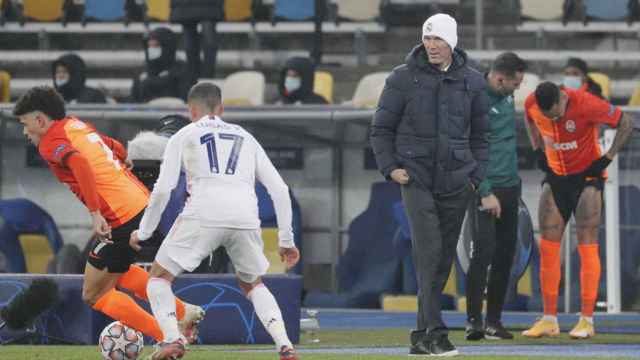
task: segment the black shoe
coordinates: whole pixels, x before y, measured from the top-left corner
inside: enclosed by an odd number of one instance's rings
[[[473,341],[484,339],[485,335],[485,331],[481,321],[474,320],[470,320],[467,324],[465,330],[465,336],[466,340]]]
[[[514,338],[513,334],[505,329],[500,321],[493,323],[487,323],[484,331],[486,339],[493,340],[510,340]]]
[[[450,341],[447,334],[442,334],[440,335],[435,335],[431,340],[427,340],[427,348],[430,352],[432,356],[450,357],[459,355],[458,351],[455,347]]]
[[[427,347],[426,342],[426,330],[417,330],[411,332],[411,345],[409,353],[409,356],[427,356],[431,355],[431,354]]]

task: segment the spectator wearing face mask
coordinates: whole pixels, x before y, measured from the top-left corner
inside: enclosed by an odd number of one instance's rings
[[[162,27],[157,28],[145,35],[143,44],[145,53],[145,59],[146,71],[140,74],[134,81],[131,92],[131,100],[134,102],[147,102],[156,98],[163,97],[174,97],[186,100],[186,96],[192,82],[186,66],[184,62],[176,59],[176,54],[177,40],[175,34],[168,28]]]
[[[308,58],[300,57],[293,57],[288,60],[281,72],[278,87],[280,98],[278,103],[285,104],[327,104],[327,101],[321,96],[313,92],[314,84],[315,67]]]
[[[588,67],[586,62],[579,58],[569,58],[565,67],[564,68],[564,75],[562,83],[565,87],[575,89],[586,91],[600,98],[603,98],[601,86],[588,76]]]
[[[105,95],[99,90],[85,86],[86,78],[86,67],[82,58],[75,54],[70,53],[60,57],[52,63],[52,78],[55,89],[63,96],[65,103],[107,103]]]

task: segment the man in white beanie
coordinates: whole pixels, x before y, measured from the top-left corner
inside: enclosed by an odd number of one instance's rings
[[[460,231],[467,205],[485,176],[485,171],[488,161],[488,100],[484,76],[469,66],[466,53],[457,47],[457,23],[447,14],[436,14],[426,20],[422,29],[422,43],[414,47],[405,59],[405,64],[396,67],[388,77],[372,123],[371,142],[379,169],[386,178],[400,184],[402,197],[411,228],[412,248],[418,283],[418,304],[417,329],[411,333],[410,355],[454,356],[459,353],[448,338],[448,330],[442,319],[440,299],[451,268]]]

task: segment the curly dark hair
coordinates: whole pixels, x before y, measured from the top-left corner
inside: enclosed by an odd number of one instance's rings
[[[14,116],[20,116],[35,111],[39,111],[47,115],[53,120],[58,120],[63,119],[66,115],[65,104],[62,97],[53,87],[47,86],[40,86],[36,87],[33,87],[20,97],[15,106],[13,112]]]

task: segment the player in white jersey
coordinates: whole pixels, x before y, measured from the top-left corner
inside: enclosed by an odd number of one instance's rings
[[[189,199],[160,248],[151,269],[147,289],[152,311],[162,330],[165,340],[157,348],[151,359],[172,359],[182,357],[185,352],[185,342],[179,332],[175,314],[175,298],[170,285],[176,277],[185,271],[192,271],[219,246],[225,247],[235,267],[240,286],[254,306],[256,313],[267,331],[273,338],[282,360],[298,359],[287,335],[281,312],[274,297],[261,281],[269,266],[263,250],[254,181],[260,181],[267,189],[274,203],[279,229],[279,253],[289,269],[299,261],[299,252],[293,243],[291,202],[288,188],[256,139],[240,126],[225,122],[219,117],[222,113],[221,92],[217,86],[209,83],[197,83],[189,92],[188,105],[192,122],[170,138],[165,151],[159,176],[139,228],[131,234],[130,244],[135,250],[140,248],[139,242],[150,238],[159,222],[162,213],[178,180],[182,168],[186,173]]]

